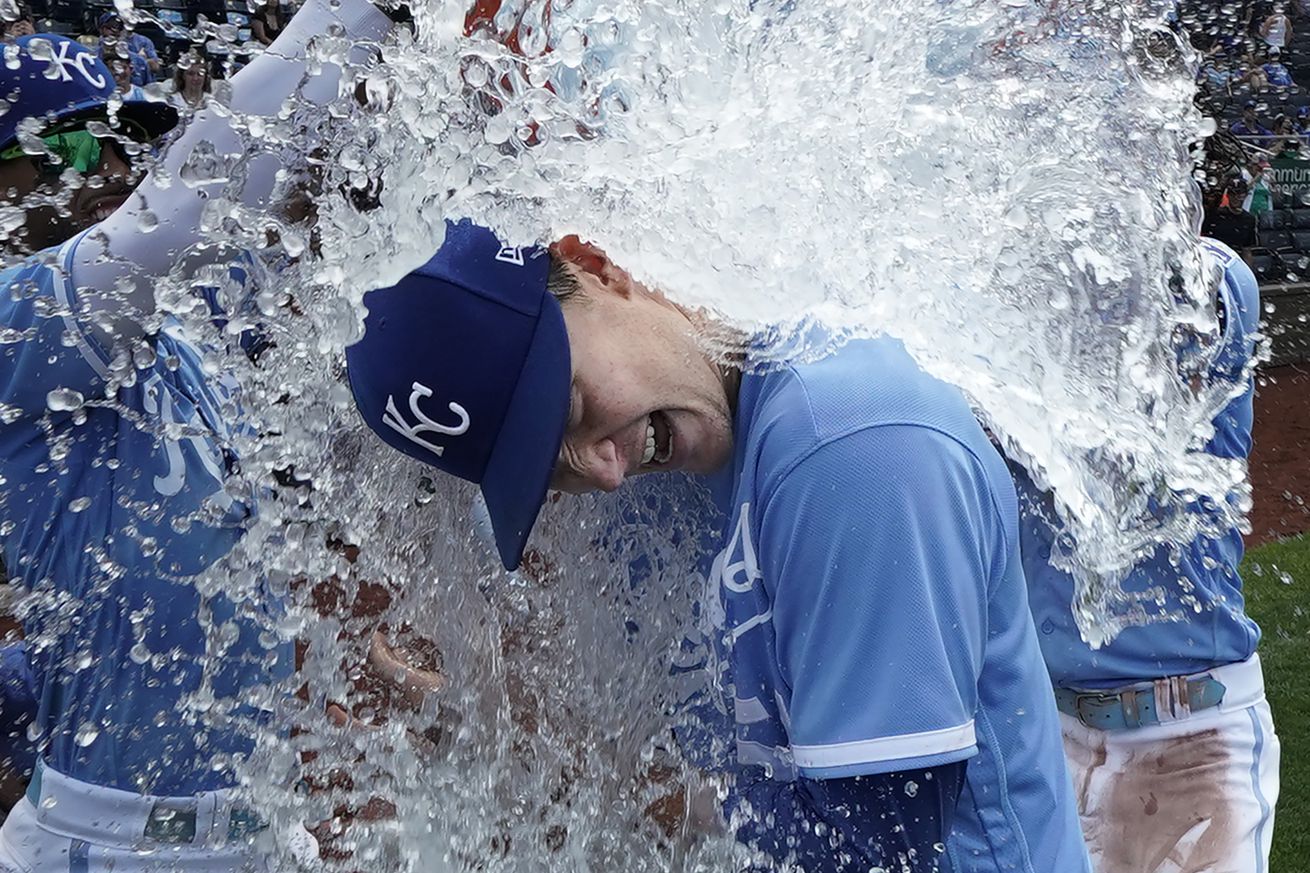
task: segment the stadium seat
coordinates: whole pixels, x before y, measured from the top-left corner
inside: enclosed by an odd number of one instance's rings
[[[1289,253],[1282,258],[1286,271],[1284,281],[1295,283],[1306,281],[1310,274],[1310,256],[1301,254]]]
[[[1294,242],[1292,232],[1284,230],[1261,231],[1259,238],[1261,246],[1272,251],[1291,250],[1294,246]],[[1306,235],[1310,235],[1309,230]]]
[[[1252,259],[1252,268],[1259,282],[1262,283],[1278,282],[1285,276],[1286,270],[1282,260],[1271,254],[1253,254]]]
[[[1270,230],[1283,230],[1292,226],[1291,210],[1279,209],[1260,212],[1257,216],[1258,227],[1261,231]]]
[[[1297,208],[1291,211],[1293,216],[1292,223],[1292,227],[1296,229],[1305,229],[1310,228],[1310,208]]]
[[[1310,254],[1310,230],[1292,231],[1293,243],[1292,247],[1296,252]]]

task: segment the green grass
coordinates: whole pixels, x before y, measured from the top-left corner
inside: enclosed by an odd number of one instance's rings
[[[1282,748],[1281,771],[1281,792],[1277,807],[1271,870],[1275,873],[1310,873],[1310,750],[1310,534],[1270,544],[1251,550],[1241,568],[1246,585],[1248,610],[1264,631],[1260,651],[1268,694]]]

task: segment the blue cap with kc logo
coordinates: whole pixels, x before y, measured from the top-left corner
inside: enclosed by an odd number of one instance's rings
[[[357,406],[368,425],[391,446],[441,470],[480,485],[489,512],[499,554],[507,570],[516,568],[547,492],[567,423],[572,373],[567,332],[559,304],[547,290],[549,257],[544,249],[504,247],[490,231],[467,222],[448,224],[445,242],[435,257],[394,286],[369,292],[364,298],[368,311],[363,338],[346,350],[350,385]]]
[[[115,88],[112,72],[96,54],[76,41],[57,34],[37,34],[18,38],[3,47],[4,63],[0,65],[0,97],[10,104],[0,118],[0,150],[16,143],[21,123],[30,118],[40,119],[42,128],[47,128],[57,122],[87,117],[103,117]],[[137,122],[153,137],[163,133],[175,126],[178,118],[176,110],[163,101],[125,100],[118,113]]]

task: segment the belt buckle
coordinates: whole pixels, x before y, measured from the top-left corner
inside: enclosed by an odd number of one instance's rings
[[[1075,692],[1074,705],[1076,717],[1084,726],[1099,730],[1105,730],[1109,725],[1099,722],[1085,709],[1085,705],[1112,706],[1117,704],[1122,705],[1122,694],[1107,694],[1102,692],[1084,691]]]

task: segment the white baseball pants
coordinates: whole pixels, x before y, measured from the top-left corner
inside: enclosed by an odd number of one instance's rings
[[[233,803],[231,791],[206,792],[185,798],[150,797],[88,784],[43,767],[39,785],[15,806],[0,828],[0,870],[4,873],[193,873],[264,873],[266,868],[254,844],[258,834],[257,826],[233,828],[234,821],[244,825],[249,819],[241,808]]]
[[[1267,702],[1258,657],[1208,672],[1228,686],[1222,703],[1177,721],[1125,730],[1106,731],[1089,728],[1073,717],[1061,714],[1067,760],[1095,873],[1267,873],[1279,781],[1280,748]]]

